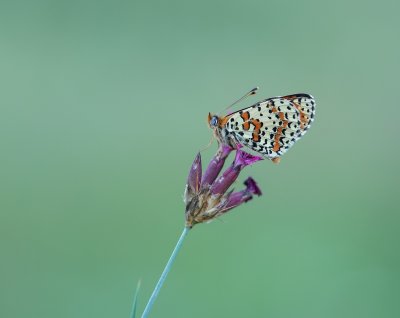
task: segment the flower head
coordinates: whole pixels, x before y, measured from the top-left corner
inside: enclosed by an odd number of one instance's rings
[[[232,209],[252,199],[253,195],[261,195],[261,191],[254,180],[249,177],[245,182],[246,187],[243,191],[234,192],[228,190],[238,177],[240,172],[246,167],[264,158],[252,155],[238,148],[233,162],[218,178],[226,159],[234,149],[221,144],[216,154],[210,162],[204,175],[202,175],[200,154],[197,155],[190,170],[185,192],[184,199],[186,206],[186,210],[185,214],[186,220],[186,225],[189,229],[196,224],[210,221]]]

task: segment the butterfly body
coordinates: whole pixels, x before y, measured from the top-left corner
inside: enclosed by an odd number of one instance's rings
[[[219,142],[234,147],[241,145],[249,148],[267,158],[275,162],[279,162],[280,156],[284,154],[298,139],[306,133],[314,119],[315,113],[315,100],[311,95],[301,93],[285,96],[268,98],[253,105],[223,117],[209,114],[208,122]]]

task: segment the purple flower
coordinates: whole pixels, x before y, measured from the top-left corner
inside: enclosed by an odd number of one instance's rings
[[[247,191],[253,194],[260,196],[262,195],[262,193],[257,184],[253,178],[250,177],[246,179],[244,183],[246,186],[246,191]]]
[[[186,225],[189,229],[196,224],[210,221],[232,209],[252,199],[253,195],[261,195],[261,191],[254,180],[250,177],[245,181],[246,189],[237,192],[229,191],[228,190],[238,177],[240,172],[246,167],[264,158],[255,156],[243,151],[238,148],[236,151],[235,159],[230,167],[218,177],[226,159],[233,150],[233,149],[222,144],[208,166],[204,175],[202,177],[201,162],[201,157],[199,153],[195,159],[190,170],[184,196],[186,207],[185,218],[186,216]]]
[[[249,177],[244,183],[246,185],[246,189],[242,190],[243,191],[234,192],[230,194],[225,205],[223,209],[223,213],[225,213],[231,209],[236,207],[252,199],[254,194],[255,195],[259,196],[262,194],[261,191],[253,178]]]

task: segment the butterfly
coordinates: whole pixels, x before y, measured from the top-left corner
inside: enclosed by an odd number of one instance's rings
[[[280,157],[290,149],[296,141],[306,133],[314,119],[315,115],[315,108],[316,104],[313,96],[308,94],[300,93],[284,96],[272,97],[258,102],[248,107],[229,114],[222,117],[209,113],[208,118],[208,123],[218,141],[223,144],[236,148],[242,146],[247,147],[276,163],[280,162]],[[229,107],[250,95],[254,95],[258,88],[255,88]]]

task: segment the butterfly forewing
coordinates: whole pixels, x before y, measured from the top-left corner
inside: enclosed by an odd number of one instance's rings
[[[241,144],[271,159],[279,157],[285,153],[309,128],[314,118],[315,112],[315,102],[313,96],[306,94],[294,94],[286,96],[270,98],[259,102],[249,107],[227,116],[227,120],[223,128],[227,136],[231,137]]]

